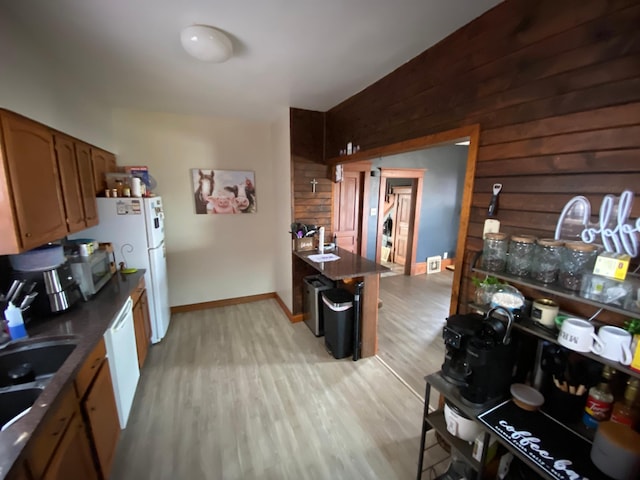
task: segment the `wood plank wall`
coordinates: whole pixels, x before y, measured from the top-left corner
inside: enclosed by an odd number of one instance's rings
[[[638,190],[640,181],[640,0],[507,0],[374,84],[326,113],[326,158],[336,156],[340,146],[351,140],[366,150],[474,123],[481,124],[480,144],[465,262],[465,273],[472,254],[482,247],[481,234],[492,183],[503,183],[498,216],[505,232],[551,236],[562,207],[573,195],[586,195],[597,213],[604,193],[618,193],[625,189]],[[461,292],[461,303],[471,298],[473,288],[465,277]],[[578,313],[591,314],[593,309],[571,306]],[[622,319],[611,315],[603,319],[618,324]],[[636,201],[633,216],[640,217],[640,202]]]
[[[292,221],[325,227],[327,238],[331,238],[332,210],[332,183],[328,177],[328,166],[324,163],[325,113],[296,109],[290,109],[292,169],[293,215]],[[292,263],[293,293],[293,315],[302,314],[302,277],[316,272],[306,264],[294,258]],[[312,186],[311,182],[314,178],[318,182],[315,193],[312,192]]]

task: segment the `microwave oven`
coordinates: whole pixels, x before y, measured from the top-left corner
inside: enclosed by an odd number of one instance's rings
[[[67,257],[71,267],[73,277],[79,285],[85,299],[89,299],[94,295],[111,279],[113,274],[112,267],[108,252],[102,248],[94,251],[91,255],[85,256],[76,255]]]

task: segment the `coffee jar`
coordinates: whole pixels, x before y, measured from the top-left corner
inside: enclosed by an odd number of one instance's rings
[[[536,237],[528,235],[519,235],[517,236],[512,236],[509,244],[507,258],[507,264],[506,269],[508,274],[521,277],[529,277],[531,272],[533,259],[533,255],[535,247]]]
[[[552,239],[539,239],[536,244],[532,264],[532,278],[537,281],[546,284],[554,283],[557,279],[561,261],[561,255],[564,245],[563,241]]]
[[[483,251],[483,256],[482,265],[484,270],[491,272],[502,272],[505,270],[508,245],[508,236],[504,233],[487,233],[484,238]]]
[[[561,253],[561,262],[558,276],[560,286],[571,291],[580,291],[584,275],[593,271],[598,252],[596,246],[582,242],[567,242]]]

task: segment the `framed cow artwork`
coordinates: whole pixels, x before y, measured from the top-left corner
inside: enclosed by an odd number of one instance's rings
[[[200,168],[193,168],[191,172],[194,196],[195,214],[235,214],[256,213],[257,209],[255,182],[255,176],[253,171],[241,171],[219,170]]]

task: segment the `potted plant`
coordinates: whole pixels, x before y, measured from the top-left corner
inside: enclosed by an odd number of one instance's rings
[[[488,305],[491,303],[491,299],[493,295],[498,289],[506,284],[502,282],[497,278],[493,276],[487,275],[482,281],[476,277],[473,277],[472,281],[476,288],[475,297],[475,302],[480,305]]]
[[[640,319],[630,319],[625,322],[624,326],[626,330],[630,332],[633,336],[631,347],[632,355],[632,362],[630,366],[633,370],[640,371]]]

